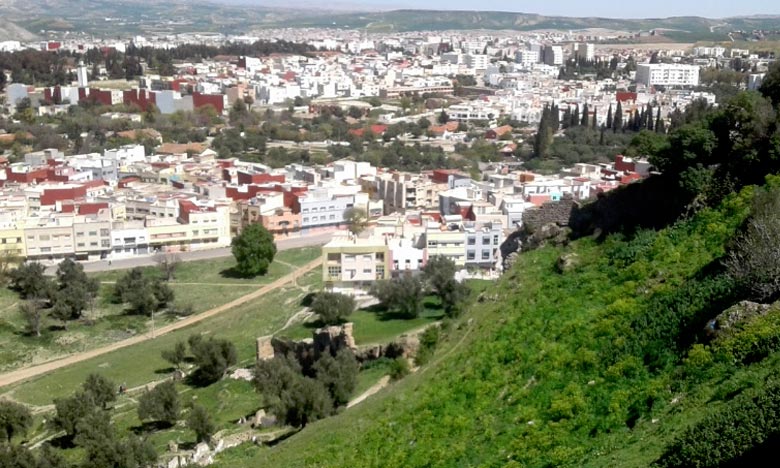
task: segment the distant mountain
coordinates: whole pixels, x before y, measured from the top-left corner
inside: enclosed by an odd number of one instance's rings
[[[288,3],[281,0],[268,0],[266,7],[247,0],[126,0],[119,2],[112,0],[0,0],[0,17],[36,33],[43,30],[58,31],[76,31],[105,36],[128,34],[162,34],[197,31],[231,33],[246,33],[259,28],[282,27],[335,27],[365,29],[371,31],[430,31],[475,29],[532,30],[573,30],[602,29],[618,31],[662,31],[666,37],[680,41],[711,40],[726,40],[728,32],[735,30],[780,29],[780,17],[763,15],[722,19],[709,19],[701,17],[678,17],[651,19],[575,18],[511,12],[408,10],[348,12],[353,9],[373,10],[378,7],[376,3],[362,3],[358,0],[339,0],[325,4],[309,0],[294,0]]]
[[[0,19],[0,41],[15,40],[25,42],[37,40],[38,36],[23,28],[13,23],[3,19]]]

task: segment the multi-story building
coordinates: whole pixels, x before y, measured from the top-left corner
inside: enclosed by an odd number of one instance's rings
[[[549,45],[544,48],[542,55],[543,55],[543,62],[548,65],[559,66],[563,64],[564,57],[563,54],[563,48],[560,46],[553,46]]]
[[[378,196],[384,201],[385,213],[407,210],[438,210],[439,202],[439,192],[448,188],[447,183],[435,183],[427,177],[405,173],[394,173],[392,174],[385,174],[377,178],[378,188],[377,186]]]
[[[497,222],[491,222],[482,224],[478,224],[473,222],[464,222],[463,229],[466,239],[466,252],[465,265],[488,269],[497,267],[501,261],[501,255],[499,247],[504,240],[503,225]]]
[[[657,63],[653,64],[638,64],[636,72],[636,82],[648,86],[698,86],[699,82],[699,67],[694,65]]]
[[[383,239],[375,237],[365,239],[346,234],[338,235],[322,248],[323,268],[323,280],[327,288],[337,291],[354,292],[368,289],[375,281],[389,278],[391,268],[388,244]]]

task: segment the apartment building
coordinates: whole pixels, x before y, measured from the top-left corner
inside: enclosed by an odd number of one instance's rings
[[[433,210],[438,211],[439,205],[439,193],[449,187],[446,183],[436,183],[426,176],[415,175],[406,173],[393,173],[391,174],[384,174],[377,178],[377,189],[378,195],[383,201],[386,214],[397,211],[412,210]]]
[[[636,72],[636,83],[648,86],[698,86],[699,82],[699,67],[694,65],[656,63],[658,64],[638,64]]]
[[[336,236],[322,248],[323,268],[323,280],[327,288],[337,291],[346,292],[355,292],[368,289],[376,281],[388,278],[391,270],[389,248],[385,240],[375,237],[366,239],[360,238],[345,233]]]

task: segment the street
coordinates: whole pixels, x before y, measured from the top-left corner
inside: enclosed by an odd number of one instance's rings
[[[152,266],[156,265],[153,254],[121,259],[103,260],[88,262],[82,262],[85,272],[93,272],[106,271],[112,269],[127,269],[137,267]],[[313,233],[306,235],[298,235],[277,239],[276,246],[279,251],[305,247],[324,245],[332,238],[333,231]],[[177,253],[183,262],[227,257],[232,255],[230,247],[182,252]],[[58,261],[46,267],[46,274],[55,275]]]

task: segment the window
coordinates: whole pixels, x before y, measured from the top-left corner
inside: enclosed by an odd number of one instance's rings
[[[304,217],[303,219],[303,223],[307,223],[309,222],[309,218],[308,217]]]
[[[328,275],[331,277],[339,277],[341,274],[341,267],[339,266],[329,266],[328,269]]]
[[[106,239],[101,241],[101,247],[106,248],[110,247],[110,241]]]
[[[335,215],[333,214],[332,213],[329,217],[330,220],[335,220]]]
[[[76,236],[79,237],[80,237],[84,236],[84,232],[76,232]]]
[[[468,251],[467,254],[467,260],[474,260],[475,258],[475,252],[473,251]]]
[[[498,235],[494,235],[493,238],[493,243],[494,245],[498,245],[499,243],[499,237]]]
[[[378,265],[376,268],[376,279],[384,279],[385,277],[384,266],[382,265]]]
[[[490,245],[490,238],[486,236],[485,235],[482,239],[482,245]]]
[[[39,249],[42,253],[46,253],[51,252],[51,247],[43,247]]]
[[[363,255],[363,260],[366,261],[371,261],[373,257],[372,256],[371,254],[367,254]]]
[[[327,256],[327,260],[330,261],[338,261],[340,257],[340,254],[336,253],[328,253]]]
[[[90,242],[90,246],[92,247],[96,247],[98,246],[98,242]]]
[[[482,260],[490,260],[491,254],[489,250],[486,250],[482,251]]]
[[[97,231],[90,231],[89,234],[89,236],[97,236]]]
[[[364,268],[363,271],[364,274],[369,274],[373,271],[369,268]]]
[[[309,213],[309,209],[307,208],[305,208],[301,211],[304,213]]]
[[[428,241],[428,247],[433,247],[437,246],[437,242],[435,241]]]
[[[470,245],[475,245],[476,241],[475,237],[474,236],[470,236],[469,235],[467,244]]]
[[[43,234],[39,236],[39,240],[42,241],[49,241],[50,239],[50,235],[46,234]]]
[[[85,243],[81,242],[77,244],[77,247],[84,247],[85,245]]]
[[[101,229],[100,231],[100,235],[103,237],[109,236],[110,234],[110,233],[109,229]]]

